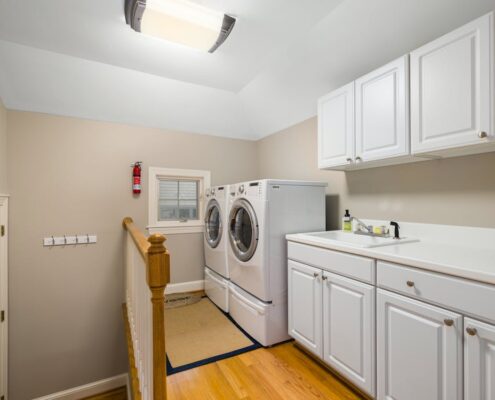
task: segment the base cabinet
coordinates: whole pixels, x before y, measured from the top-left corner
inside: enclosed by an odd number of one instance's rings
[[[324,272],[322,279],[323,283],[323,355],[324,361],[357,386],[370,395],[375,396],[375,290],[373,286],[330,273]]]
[[[377,384],[379,400],[462,400],[462,325],[463,321],[461,315],[389,292],[377,289]]]
[[[495,326],[491,325],[468,318],[465,318],[464,323],[465,327],[464,340],[464,384],[465,400],[490,400],[495,399]]]
[[[288,317],[289,335],[295,339],[302,345],[320,358],[322,357],[322,297],[321,270],[293,261],[289,261],[288,278],[288,307],[289,313]]]

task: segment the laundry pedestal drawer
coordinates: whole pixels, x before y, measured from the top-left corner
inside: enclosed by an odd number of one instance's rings
[[[377,261],[377,283],[378,287],[401,293],[411,297],[459,311],[464,314],[480,317],[490,322],[495,323],[495,286],[464,279],[381,261]]]
[[[229,291],[229,301],[230,315],[239,326],[263,346],[270,346],[284,341],[290,339],[287,330],[287,306],[286,302],[275,303],[266,303],[261,301],[240,288],[234,284],[230,282]]]
[[[225,312],[229,312],[229,296],[228,292],[229,288],[229,281],[221,276],[212,271],[208,268],[205,268],[205,292],[209,299],[221,309]]]

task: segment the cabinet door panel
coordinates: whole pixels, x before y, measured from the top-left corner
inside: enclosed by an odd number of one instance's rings
[[[318,152],[319,168],[325,168],[349,164],[349,160],[354,160],[354,83],[351,83],[319,99],[318,104]]]
[[[377,289],[377,378],[378,400],[462,400],[462,317],[458,314],[379,289]]]
[[[289,292],[288,296],[289,300],[289,335],[295,339],[309,350],[320,357],[322,357],[322,299],[321,276],[321,270],[298,263],[293,261],[289,261]]]
[[[464,372],[465,376],[464,381],[465,395],[464,400],[491,400],[495,399],[495,326],[480,322],[469,318],[465,318],[464,323],[466,330],[471,329],[476,329],[475,335],[470,335],[467,331],[464,335],[465,339],[464,354]]]
[[[373,286],[362,283],[333,274],[324,272],[323,297],[323,353],[325,362],[337,370],[344,376],[370,395],[375,396],[375,290]]]
[[[413,154],[481,143],[493,139],[493,103],[493,14],[489,14],[474,21],[416,50],[411,53],[411,136]],[[483,131],[489,134],[487,138],[481,140],[478,134]]]
[[[409,79],[409,69],[408,56],[404,56],[360,78],[355,82],[356,94],[356,156],[365,161],[409,155]]]

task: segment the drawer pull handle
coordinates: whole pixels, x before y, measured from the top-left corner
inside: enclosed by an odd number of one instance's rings
[[[466,327],[466,331],[470,336],[474,336],[478,333],[477,332],[476,328],[472,328],[468,327],[467,329]]]
[[[414,282],[412,281],[407,281],[407,286],[412,287],[414,287]]]
[[[445,325],[450,327],[451,326],[455,323],[454,322],[452,319],[444,319],[444,321]]]

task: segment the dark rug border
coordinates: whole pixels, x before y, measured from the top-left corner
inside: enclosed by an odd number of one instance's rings
[[[212,357],[201,360],[191,363],[176,367],[172,367],[167,354],[166,360],[167,376],[171,375],[191,369],[225,359],[229,358],[254,350],[264,347],[252,337],[227,313],[226,313],[210,300],[211,303],[221,311],[223,315],[227,317],[234,325],[238,329],[253,343],[252,345],[226,353],[217,355]],[[205,298],[206,296],[202,297]]]

